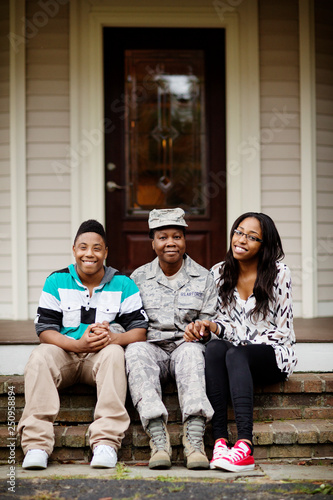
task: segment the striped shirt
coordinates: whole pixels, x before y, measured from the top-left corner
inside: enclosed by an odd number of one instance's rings
[[[34,326],[38,335],[45,330],[55,330],[63,334],[76,339],[80,339],[89,325],[93,323],[106,321],[110,324],[120,324],[127,331],[134,328],[147,328],[148,324],[143,307],[139,290],[134,281],[124,275],[119,274],[117,270],[110,267],[105,267],[105,274],[100,284],[94,288],[91,297],[87,287],[82,284],[76,271],[76,266],[72,264],[66,268],[54,272],[46,279],[40,299]]]

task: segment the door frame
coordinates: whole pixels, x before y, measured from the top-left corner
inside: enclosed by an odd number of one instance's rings
[[[175,5],[166,7],[154,4],[150,7],[138,5],[137,0],[122,5],[108,4],[102,0],[71,0],[70,7],[70,152],[71,190],[71,222],[73,235],[82,220],[93,218],[105,223],[104,166],[104,119],[103,62],[103,27],[208,27],[225,28],[226,58],[226,152],[227,186],[227,235],[234,220],[246,210],[261,211],[260,150],[251,155],[242,153],[251,137],[260,138],[259,66],[258,21],[258,0],[241,0],[230,2],[217,2],[209,3],[202,1],[202,5],[186,0],[181,8]],[[220,179],[212,179],[206,191],[218,192]]]
[[[200,168],[202,175],[198,185],[192,186],[191,193],[195,207],[198,202],[193,199],[201,194],[201,204],[206,208],[198,213],[180,204],[187,213],[190,229],[187,239],[187,250],[195,261],[208,268],[220,260],[226,246],[226,222],[225,115],[225,29],[208,28],[112,28],[106,27],[104,31],[104,59],[105,117],[108,122],[114,124],[114,132],[105,134],[105,160],[107,167],[105,171],[106,182],[112,182],[122,186],[131,180],[128,176],[132,167],[127,160],[135,153],[126,151],[129,131],[125,129],[136,113],[130,119],[133,102],[123,99],[126,92],[126,51],[139,51],[139,61],[146,60],[142,68],[143,72],[137,83],[142,92],[146,105],[148,114],[152,120],[150,127],[156,126],[153,116],[149,114],[151,107],[152,76],[148,67],[153,68],[162,62],[166,52],[182,65],[182,70],[186,74],[197,56],[194,52],[202,55],[202,80],[200,114],[203,121],[205,131],[199,127],[205,138],[200,140],[201,157],[199,166],[195,167],[195,159],[186,159],[185,163],[195,175],[195,168]],[[112,193],[105,191],[106,201],[106,229],[108,234],[117,234],[110,245],[107,263],[128,274],[141,265],[154,258],[147,232],[147,219],[149,209],[134,211],[129,210],[130,185],[126,188]],[[191,182],[189,177],[185,182],[186,171],[184,163],[178,172],[180,185],[176,181],[176,198],[179,186]],[[185,136],[180,132],[180,138],[175,140],[174,172],[177,176],[177,155],[178,139],[184,145]],[[143,155],[148,162],[156,143],[153,141]],[[144,121],[140,121],[142,109],[137,118],[139,131]],[[155,51],[156,60],[148,62],[151,52]],[[183,59],[187,53],[193,53],[184,63]],[[177,206],[177,201],[173,200],[168,206]],[[129,107],[129,116],[125,109],[126,101]],[[219,66],[215,63],[219,60],[224,61]],[[177,128],[177,124],[171,119],[173,126]],[[193,68],[194,75],[198,75],[197,70]],[[211,185],[214,180],[217,186]],[[148,93],[151,97],[146,101]],[[113,67],[117,68],[116,75]]]

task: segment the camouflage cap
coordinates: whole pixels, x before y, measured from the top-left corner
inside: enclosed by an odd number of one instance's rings
[[[178,226],[187,227],[187,225],[184,218],[185,214],[184,210],[180,208],[176,208],[172,209],[153,209],[149,214],[149,221],[148,219],[149,230],[167,226]]]

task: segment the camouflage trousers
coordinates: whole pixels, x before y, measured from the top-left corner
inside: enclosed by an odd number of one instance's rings
[[[165,382],[170,375],[175,379],[177,387],[183,422],[191,415],[204,416],[207,421],[211,419],[214,412],[206,394],[204,362],[204,346],[198,343],[178,342],[138,342],[128,345],[125,352],[126,368],[128,379],[128,383],[133,403],[139,413],[143,428],[146,429],[150,420],[162,416],[167,423],[168,413],[162,399],[162,393],[161,382]]]

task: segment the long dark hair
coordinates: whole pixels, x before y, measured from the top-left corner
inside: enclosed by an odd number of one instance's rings
[[[250,315],[256,321],[261,314],[264,319],[267,315],[269,310],[269,303],[273,298],[273,287],[277,274],[277,269],[276,262],[284,259],[284,254],[280,237],[273,220],[266,214],[254,212],[247,212],[237,218],[231,229],[230,236],[230,246],[225,260],[220,269],[221,279],[220,277],[219,293],[223,306],[230,310],[233,303],[233,299],[234,291],[238,281],[239,273],[239,266],[238,262],[233,256],[231,244],[234,232],[244,219],[249,218],[254,218],[258,220],[261,227],[263,240],[258,255],[258,260],[257,277],[254,286],[253,293],[256,300],[256,304]]]

